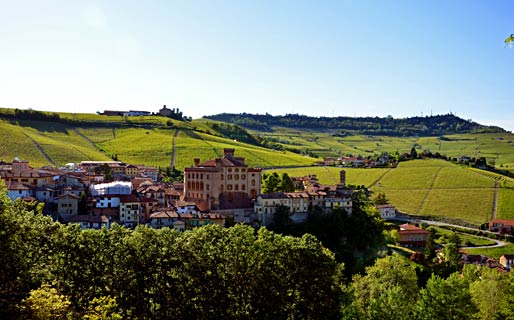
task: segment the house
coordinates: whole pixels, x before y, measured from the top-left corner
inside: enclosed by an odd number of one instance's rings
[[[400,225],[399,236],[400,234],[400,245],[407,247],[422,247],[426,246],[426,240],[427,242],[429,232],[425,230],[414,225],[411,225],[407,223]]]
[[[244,158],[234,156],[234,149],[225,148],[223,157],[206,161],[201,163],[199,158],[194,159],[194,166],[184,168],[184,200],[196,202],[200,206],[206,206],[209,210],[220,209],[251,208],[251,202],[261,190],[261,168],[252,168],[245,164]]]
[[[169,227],[173,227],[175,222],[180,218],[179,214],[176,211],[167,209],[163,209],[163,210],[158,211],[150,215],[150,225],[155,228]]]
[[[8,195],[11,200],[14,200],[18,198],[23,198],[29,196],[31,196],[32,193],[30,188],[24,184],[17,181],[9,181],[6,183],[7,193]]]
[[[224,223],[225,219],[222,215],[218,214],[214,214],[210,213],[211,214],[198,213],[200,214],[186,214],[180,215],[182,220],[184,220],[185,224],[186,230],[188,230],[206,225],[210,225],[215,224],[222,228],[224,227]]]
[[[67,193],[58,197],[57,201],[57,205],[59,216],[63,217],[66,216],[73,216],[78,215],[78,204],[80,199],[81,198],[71,193]]]
[[[167,105],[163,105],[163,109],[162,107],[159,111],[159,115],[162,116],[167,117],[171,116],[173,112],[171,112],[173,111],[165,106]]]
[[[151,115],[151,112],[147,111],[130,110],[128,113],[129,116],[147,116]]]
[[[499,257],[499,263],[504,267],[509,270],[514,266],[514,255],[512,254],[506,254]]]
[[[90,190],[92,197],[96,197],[104,195],[114,195],[112,194],[121,195],[128,195],[132,193],[132,186],[131,182],[115,181],[116,182],[98,184],[94,185],[91,185]]]
[[[511,233],[514,227],[514,220],[500,219],[491,219],[489,223],[489,230],[494,232],[507,233]]]
[[[396,216],[396,211],[395,207],[389,204],[382,204],[380,205],[376,205],[377,209],[380,211],[381,215],[381,217],[385,220],[390,219],[394,219]]]
[[[33,169],[33,168],[29,166],[29,162],[25,160],[19,160],[16,157],[10,165],[2,165],[0,168],[0,176],[8,185],[8,182],[16,182],[21,183],[29,187],[41,187],[54,184],[53,183],[54,174],[46,170]]]
[[[132,227],[141,223],[146,223],[145,215],[141,203],[139,199],[136,195],[133,194],[129,195],[121,195],[120,197],[119,216],[119,220],[121,224],[128,227]]]
[[[80,225],[81,229],[100,229],[103,227],[110,227],[110,222],[107,216],[99,216],[77,215],[75,216],[64,216],[62,219],[63,223],[76,224]]]

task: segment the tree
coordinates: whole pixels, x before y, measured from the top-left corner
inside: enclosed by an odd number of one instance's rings
[[[293,192],[295,191],[295,187],[293,182],[292,180],[287,173],[283,173],[281,177],[280,189],[284,192]]]
[[[404,319],[409,315],[408,311],[415,300],[418,290],[416,273],[410,262],[401,256],[394,254],[377,260],[373,266],[366,268],[366,275],[362,276],[358,275],[354,277],[352,286],[354,293],[354,303],[358,312],[362,318],[371,319]]]
[[[378,205],[388,204],[388,199],[386,197],[385,193],[381,192],[380,193],[379,192],[375,198],[374,203]]]
[[[479,309],[480,318],[485,320],[499,318],[506,318],[505,315],[500,316],[501,310],[501,305],[507,303],[506,299],[509,295],[508,288],[508,279],[506,275],[501,273],[496,270],[483,267],[481,270],[481,275],[478,280],[470,284],[470,291],[473,301]]]
[[[417,153],[415,146],[414,145],[411,149],[410,155],[412,159],[417,159],[418,154]]]
[[[70,302],[67,296],[58,294],[57,290],[46,283],[39,288],[31,291],[29,297],[22,301],[22,310],[27,317],[31,319],[39,319],[43,320],[52,319],[65,319],[70,310]]]
[[[119,306],[116,301],[116,299],[109,296],[103,296],[99,298],[94,298],[91,302],[87,311],[83,318],[83,319],[88,320],[120,320],[124,318],[118,313]]]
[[[472,300],[467,281],[461,277],[459,273],[452,273],[449,278],[444,279],[436,275],[434,275],[429,279],[425,288],[420,290],[420,294],[415,306],[415,318],[422,320],[445,319],[457,320],[474,319],[477,309]]]
[[[512,43],[514,43],[514,34],[511,34],[510,36],[505,39],[505,45],[508,46],[512,46]]]
[[[275,172],[271,173],[273,174],[265,175],[263,179],[263,184],[262,189],[263,187],[263,193],[272,193],[280,190],[280,179],[279,174]]]

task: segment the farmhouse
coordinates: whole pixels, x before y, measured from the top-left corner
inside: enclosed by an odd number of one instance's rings
[[[407,247],[425,247],[429,232],[423,229],[413,225],[407,224],[400,225],[399,236],[400,234],[400,245]]]
[[[512,231],[514,227],[514,220],[498,219],[491,219],[489,223],[489,230],[492,231],[497,232],[508,233],[512,232]]]
[[[200,163],[200,159],[194,159],[194,165],[184,169],[184,201],[195,201],[200,207],[204,207],[209,210],[218,209],[251,208],[251,200],[255,198],[261,189],[261,169],[248,167],[244,162],[244,158],[234,156],[234,149],[224,149],[224,157],[211,160]]]
[[[499,261],[500,264],[507,269],[511,270],[510,269],[514,266],[514,255],[510,254],[508,254],[500,256]]]

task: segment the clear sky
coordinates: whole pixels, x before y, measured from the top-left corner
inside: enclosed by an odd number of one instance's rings
[[[503,41],[514,29],[514,1],[443,0],[417,1],[408,0],[344,1],[262,0],[104,1],[0,0],[0,106],[5,107],[74,112],[94,112],[106,109],[157,111],[163,104],[181,109],[185,114],[194,118],[224,112],[268,113],[275,114],[297,113],[318,116],[387,116],[401,117],[453,113],[461,117],[514,130],[514,48],[505,48]]]

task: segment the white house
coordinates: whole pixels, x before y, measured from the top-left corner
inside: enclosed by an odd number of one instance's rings
[[[396,211],[395,207],[389,204],[384,204],[380,205],[376,205],[377,209],[381,212],[381,217],[385,220],[390,219],[394,219],[396,216]]]
[[[114,195],[112,194],[121,195],[130,195],[132,192],[132,183],[124,181],[117,181],[109,183],[103,183],[90,186],[92,196],[94,197],[104,195]]]
[[[23,198],[29,196],[31,196],[31,189],[25,185],[16,181],[10,181],[6,183],[7,190],[8,195],[11,200],[14,200],[18,198]]]

